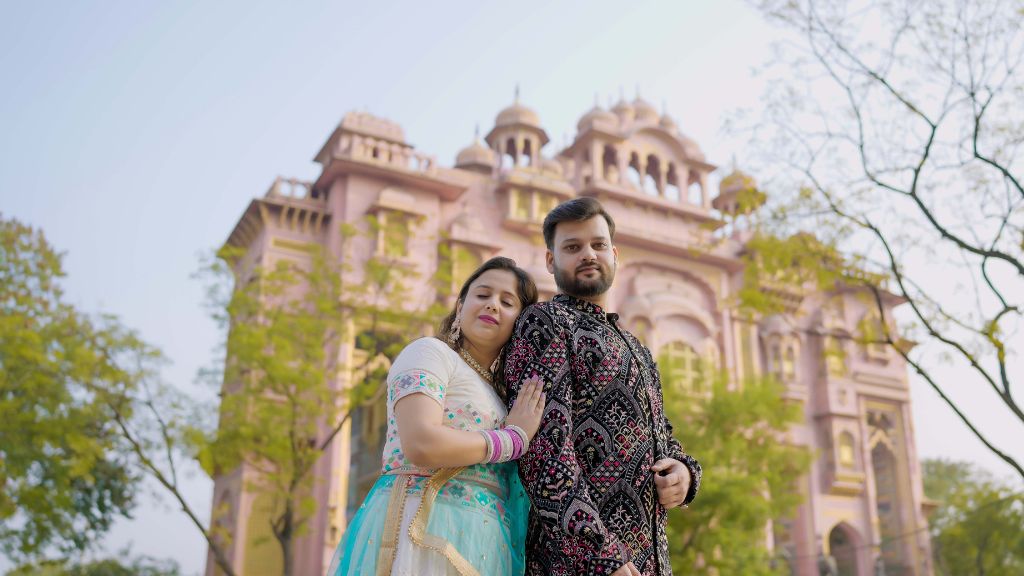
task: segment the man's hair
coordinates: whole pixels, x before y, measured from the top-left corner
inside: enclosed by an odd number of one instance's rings
[[[543,234],[546,245],[549,250],[553,250],[554,239],[557,225],[562,222],[575,222],[584,221],[599,215],[605,218],[608,225],[610,240],[614,240],[615,224],[612,218],[604,209],[598,200],[591,197],[580,197],[563,202],[550,211],[545,218],[543,224]]]

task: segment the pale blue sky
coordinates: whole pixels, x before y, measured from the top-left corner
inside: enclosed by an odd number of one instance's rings
[[[601,104],[636,91],[660,108],[665,104],[684,132],[697,140],[714,164],[744,158],[743,144],[721,136],[721,123],[737,108],[757,109],[762,86],[751,70],[764,62],[774,33],[744,3],[736,1],[530,2],[143,2],[114,0],[98,2],[6,2],[0,11],[0,212],[44,229],[52,243],[66,252],[68,297],[87,310],[115,313],[164,351],[174,363],[166,372],[169,380],[189,387],[198,368],[206,364],[217,341],[216,329],[202,311],[202,287],[190,278],[200,254],[221,244],[251,198],[263,194],[276,175],[314,179],[318,169],[311,159],[345,112],[361,108],[401,123],[414,146],[450,165],[458,149],[470,141],[477,123],[485,133],[520,84],[522,102],[536,109],[556,145],[599,96]],[[180,514],[147,495],[137,521],[120,523],[105,545],[111,551],[131,542],[136,552],[176,558],[189,574],[201,571],[206,547]],[[914,386],[920,453],[974,459],[1003,473],[924,387]],[[199,509],[208,514],[210,484],[196,478],[190,489]]]

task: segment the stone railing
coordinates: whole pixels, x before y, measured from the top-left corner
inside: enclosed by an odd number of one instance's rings
[[[355,134],[343,134],[339,140],[336,152],[336,157],[342,157],[360,161],[384,165],[432,176],[437,173],[437,162],[435,157],[415,151],[407,145],[382,139]]]
[[[314,202],[323,202],[323,198],[314,197],[312,193],[313,182],[304,181],[294,178],[287,178],[278,176],[274,181],[264,196],[267,198],[286,198],[296,200],[302,200]]]

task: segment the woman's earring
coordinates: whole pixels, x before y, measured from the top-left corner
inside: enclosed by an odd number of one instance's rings
[[[449,342],[452,344],[456,344],[461,336],[461,319],[457,315],[452,324],[449,334]]]

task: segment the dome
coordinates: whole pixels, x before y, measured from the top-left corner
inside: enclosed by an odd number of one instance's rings
[[[525,124],[533,127],[540,128],[540,123],[539,116],[532,110],[516,102],[510,106],[502,110],[496,117],[495,126],[498,127],[509,126],[519,124]]]
[[[723,194],[729,192],[737,192],[746,189],[756,188],[756,182],[753,177],[735,168],[731,173],[723,177],[719,184],[719,192]]]
[[[493,167],[495,163],[495,156],[494,151],[484,146],[480,141],[479,138],[475,138],[473,142],[468,146],[462,149],[457,155],[455,166],[457,167],[484,166]]]
[[[719,195],[712,200],[712,207],[724,213],[733,215],[744,214],[749,214],[764,204],[767,196],[757,188],[756,180],[751,176],[735,168],[731,173],[721,179],[719,186]]]
[[[638,96],[633,103],[633,107],[635,110],[637,120],[642,122],[645,121],[657,122],[659,118],[659,115],[655,107]]]
[[[706,157],[695,140],[685,135],[679,135],[679,139],[682,143],[686,154],[689,158],[703,161]]]
[[[579,121],[577,125],[578,131],[582,132],[598,123],[603,124],[607,124],[613,127],[618,124],[618,117],[614,114],[603,109],[599,106],[595,105],[592,109],[585,114]]]
[[[675,132],[677,128],[677,123],[668,115],[666,114],[661,117],[659,124],[662,128],[670,132]]]
[[[621,121],[626,122],[632,121],[635,117],[635,110],[632,105],[623,99],[618,102],[613,108],[612,111],[618,116]]]

